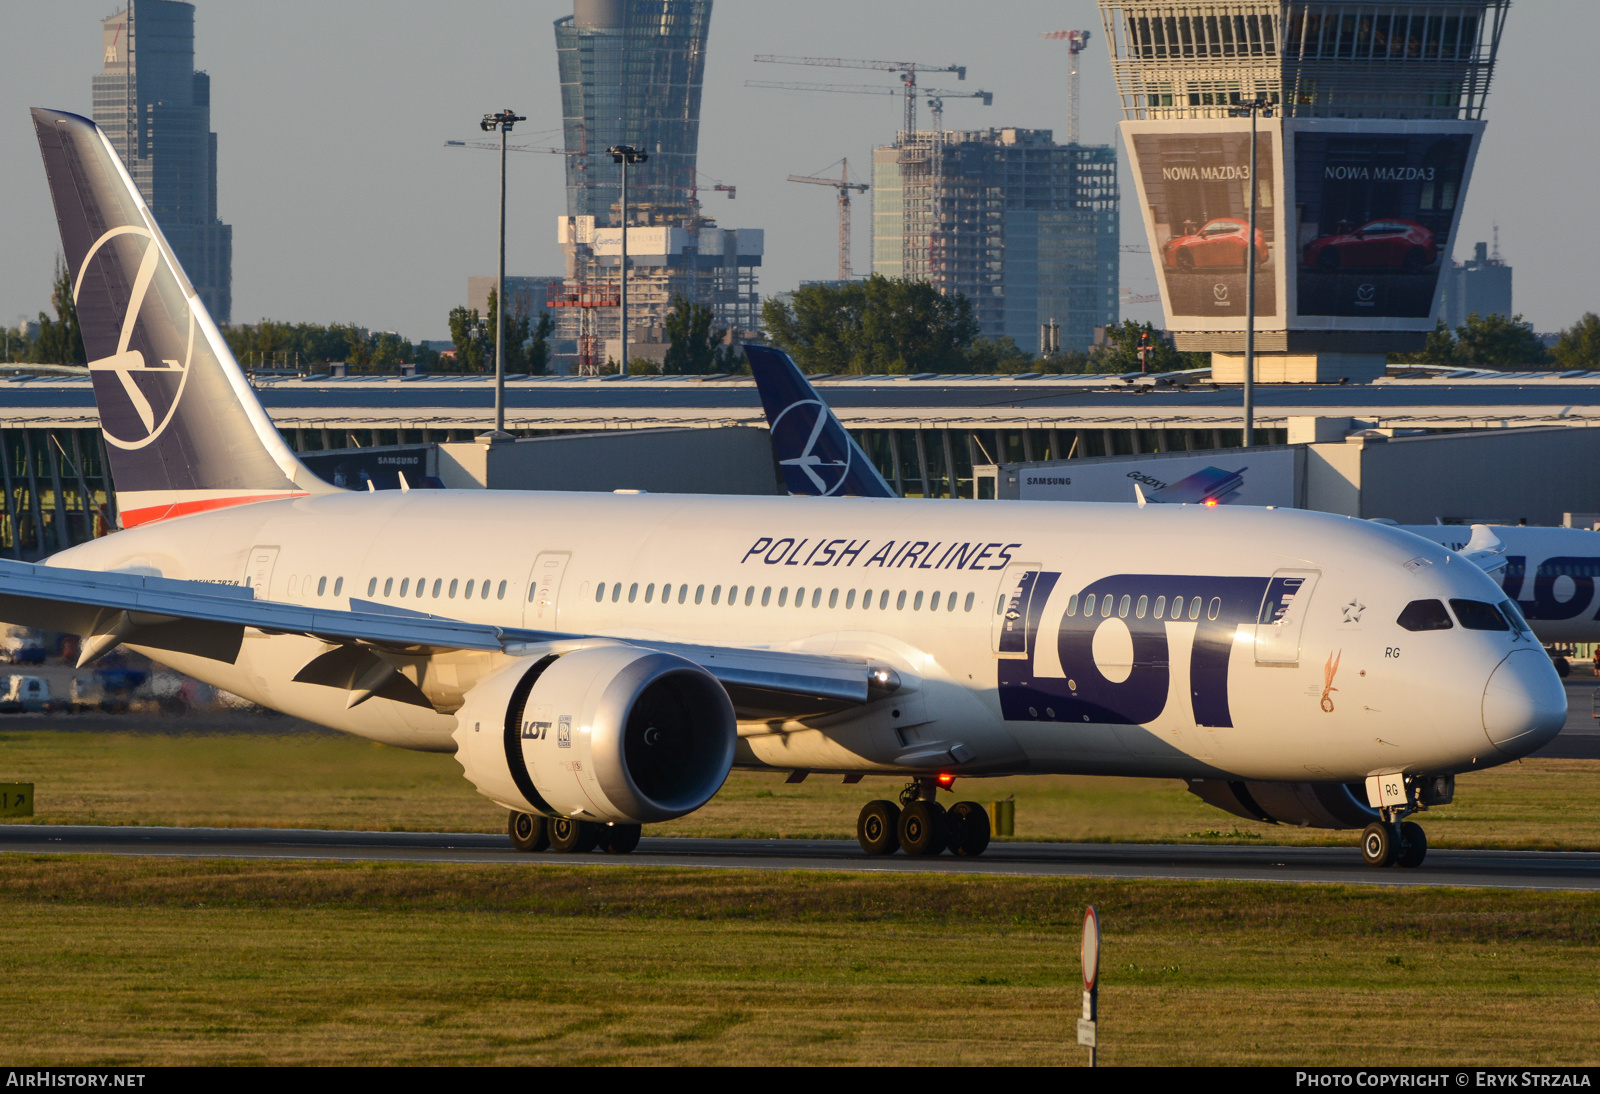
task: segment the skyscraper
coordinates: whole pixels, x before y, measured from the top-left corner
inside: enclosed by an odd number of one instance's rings
[[[194,5],[176,0],[128,0],[126,9],[103,20],[103,69],[92,81],[93,116],[127,166],[134,181],[215,322],[226,323],[231,319],[231,226],[220,221],[217,211],[217,135],[210,130],[210,75],[194,69]]]

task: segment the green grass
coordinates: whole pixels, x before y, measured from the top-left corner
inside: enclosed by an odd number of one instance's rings
[[[313,827],[394,830],[504,831],[504,813],[474,791],[451,756],[389,748],[281,718],[236,717],[223,722],[133,717],[0,720],[0,781],[34,781],[39,823]],[[1204,804],[1175,780],[1049,776],[962,780],[944,801],[1015,797],[1017,840],[1315,843],[1352,845],[1354,834],[1272,826],[1236,818]],[[1459,777],[1456,802],[1422,817],[1433,847],[1600,849],[1600,760],[1532,760]],[[799,784],[784,783],[782,773],[735,772],[715,800],[694,814],[648,830],[656,835],[853,838],[857,811],[871,797],[895,797],[902,780],[872,777],[849,787],[834,777],[814,776]]]
[[[0,1055],[15,1064],[338,1063],[1082,1064],[1086,1054],[1071,1043],[1079,1005],[1077,946],[1083,905],[1096,903],[1104,925],[1101,1054],[1103,1064],[1600,1064],[1600,895],[1422,889],[682,870],[561,865],[441,866],[0,856],[0,913],[7,927],[0,979]]]

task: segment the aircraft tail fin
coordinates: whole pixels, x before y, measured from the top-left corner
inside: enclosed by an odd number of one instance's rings
[[[91,120],[68,112],[34,109],[32,115],[53,199],[122,524],[132,526],[179,515],[262,500],[335,491],[299,462],[266,414],[110,142]]]
[[[898,497],[787,354],[769,347],[748,344],[744,346],[769,424],[773,444],[790,496],[855,496],[881,498]]]

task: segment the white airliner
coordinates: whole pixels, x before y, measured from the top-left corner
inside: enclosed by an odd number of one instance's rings
[[[937,791],[965,777],[1064,772],[1183,778],[1205,800],[1251,817],[1364,830],[1362,855],[1376,865],[1419,865],[1427,842],[1409,814],[1450,800],[1454,774],[1505,763],[1548,742],[1565,720],[1564,690],[1517,610],[1490,578],[1453,552],[1372,523],[1306,512],[1229,507],[1017,504],[429,490],[359,493],[334,490],[303,468],[268,420],[103,133],[81,116],[34,110],[126,529],[32,565],[0,564],[0,619],[80,634],[86,661],[121,642],[179,670],[284,712],[389,744],[454,753],[478,790],[510,811],[511,839],[522,848],[631,850],[642,825],[691,813],[715,795],[733,765],[857,779],[870,774],[905,779],[899,802],[868,801],[858,825],[868,852],[981,854],[989,840],[989,818],[971,801],[941,808]]]

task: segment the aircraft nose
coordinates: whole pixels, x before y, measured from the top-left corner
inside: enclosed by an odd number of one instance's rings
[[[1513,757],[1526,755],[1547,743],[1559,733],[1566,720],[1567,706],[1565,689],[1547,654],[1540,650],[1523,649],[1512,652],[1497,666],[1487,682],[1482,703],[1483,724],[1488,738],[1499,751]]]

